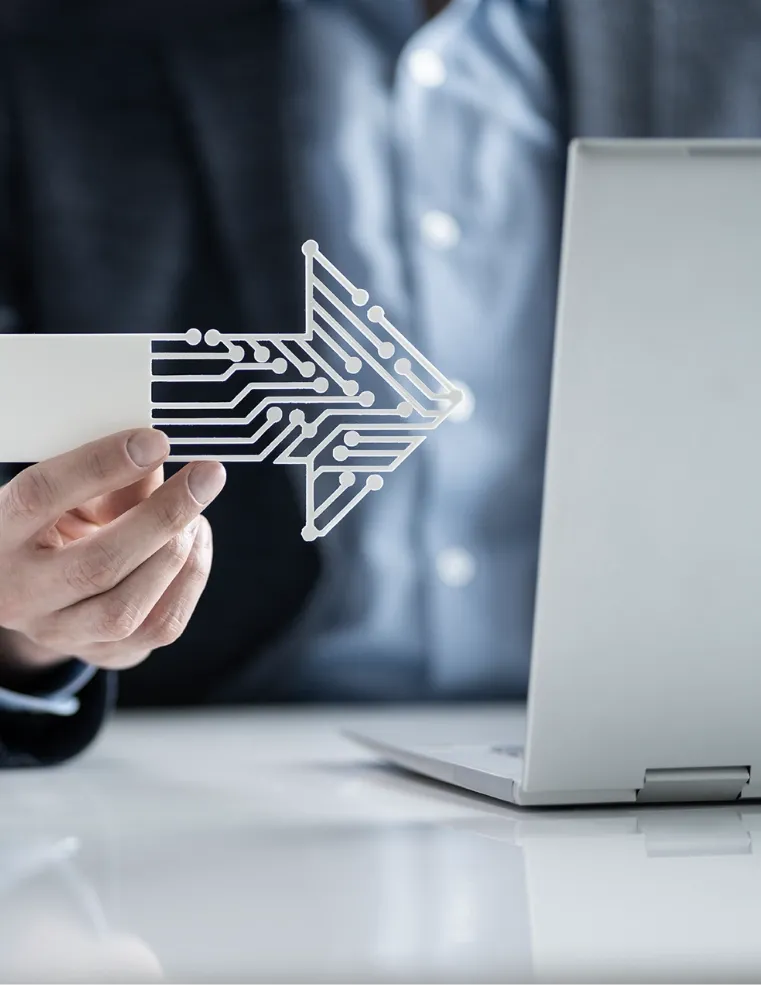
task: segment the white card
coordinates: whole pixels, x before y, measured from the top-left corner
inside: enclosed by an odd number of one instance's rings
[[[147,335],[30,335],[0,335],[0,462],[32,462],[46,459],[108,434],[125,429],[151,426],[151,337]]]

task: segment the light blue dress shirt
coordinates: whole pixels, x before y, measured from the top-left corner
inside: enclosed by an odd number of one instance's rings
[[[527,684],[537,558],[561,217],[564,156],[547,0],[454,0],[428,23],[418,0],[293,0],[298,28],[292,59],[292,159],[303,237],[317,239],[322,249],[446,375],[466,390],[466,406],[385,482],[382,493],[369,497],[324,539],[325,575],[305,616],[282,649],[302,656],[301,687],[310,694],[414,697],[522,693]]]
[[[308,695],[427,697],[521,694],[527,683],[537,558],[561,214],[564,153],[552,60],[547,0],[452,0],[442,13],[426,23],[421,0],[285,0],[294,8],[290,76],[292,178],[303,238],[317,238],[323,250],[447,376],[466,390],[465,406],[372,495],[323,540],[324,576],[300,623],[270,656],[298,676],[292,687]],[[72,684],[49,699],[46,711],[72,713]],[[0,692],[0,707],[20,707],[31,699]]]
[[[73,716],[79,709],[79,701],[76,695],[94,676],[97,671],[94,666],[87,665],[77,660],[72,660],[60,673],[63,683],[50,692],[36,693],[23,693],[0,687],[0,709],[7,711],[51,714],[64,717]]]

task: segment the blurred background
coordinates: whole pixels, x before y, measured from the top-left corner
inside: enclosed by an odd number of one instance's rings
[[[300,332],[304,323],[303,241],[310,238],[464,394],[448,421],[323,539],[303,542],[303,475],[270,463],[230,465],[228,487],[208,511],[215,538],[215,563],[207,590],[184,637],[120,677],[119,695],[123,705],[503,698],[525,696],[528,677],[567,144],[575,136],[752,136],[761,133],[761,5],[755,0],[348,0],[24,0],[0,3],[0,329],[7,332]]]
[[[357,762],[337,734],[345,719],[282,704],[479,702],[525,697],[528,682],[567,148],[573,137],[761,137],[761,0],[117,0],[0,0],[0,333],[300,333],[304,327],[304,240],[316,240],[323,252],[464,395],[447,421],[325,537],[305,542],[303,471],[266,462],[229,464],[227,488],[207,511],[216,543],[212,577],[185,634],[129,671],[70,678],[65,699],[79,701],[78,711],[27,716],[0,709],[0,762],[26,766],[74,755],[96,735],[110,702],[150,711],[117,719],[97,750],[66,772],[4,771],[0,831],[0,978],[172,979],[194,973],[287,972],[442,979],[481,970],[495,980],[636,968],[649,976],[758,967],[754,811],[674,812],[671,825],[643,812],[602,812],[580,823],[519,821],[507,809]],[[155,709],[212,706],[222,713],[157,715]],[[7,463],[4,480],[23,466]]]

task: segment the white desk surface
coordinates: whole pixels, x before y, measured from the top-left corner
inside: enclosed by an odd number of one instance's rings
[[[438,729],[454,740],[501,735],[509,742],[520,738],[521,714],[515,709],[277,710],[120,717],[86,756],[60,770],[0,774],[0,980],[339,981],[672,980],[761,981],[761,808],[750,806],[527,812],[412,777],[382,765],[338,734],[342,726],[387,719],[407,728]]]

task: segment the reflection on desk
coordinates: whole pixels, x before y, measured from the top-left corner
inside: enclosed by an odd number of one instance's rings
[[[386,720],[500,731],[512,742],[521,726],[519,712],[472,708],[455,712],[252,712],[230,715],[135,717],[118,719],[93,753],[61,771],[0,775],[0,978],[57,980],[426,980],[689,979],[729,981],[761,974],[759,833],[761,814],[754,806],[524,812],[380,766],[339,736],[341,726]]]

